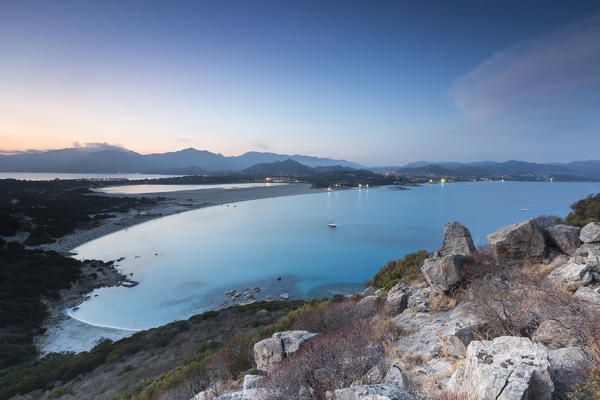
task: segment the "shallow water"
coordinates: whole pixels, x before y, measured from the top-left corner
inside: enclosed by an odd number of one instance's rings
[[[141,283],[133,288],[105,288],[94,291],[99,295],[83,303],[77,311],[69,311],[73,316],[96,325],[132,329],[146,329],[190,316],[218,306],[226,289],[258,286],[264,287],[282,275],[281,287],[274,286],[269,290],[290,292],[292,298],[317,296],[335,291],[355,291],[389,260],[420,249],[435,250],[440,246],[445,220],[458,220],[469,228],[476,244],[486,244],[485,235],[503,226],[543,214],[566,215],[572,202],[600,189],[600,183],[581,183],[483,182],[426,185],[401,191],[384,188],[340,191],[249,201],[230,206],[210,207],[154,220],[92,241],[76,249],[79,258],[97,258],[108,260],[126,257],[118,266]],[[328,228],[327,223],[334,219],[339,228]]]
[[[138,194],[166,192],[212,189],[221,189],[226,190],[247,188],[260,187],[267,187],[281,185],[286,185],[286,183],[233,183],[231,184],[179,184],[175,185],[165,184],[143,184],[115,186],[93,189],[94,191],[98,192],[114,194]]]

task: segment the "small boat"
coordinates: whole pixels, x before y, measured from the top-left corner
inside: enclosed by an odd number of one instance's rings
[[[328,223],[328,226],[332,228],[337,228],[337,225],[332,221]]]
[[[528,209],[526,208],[522,208],[521,211],[528,211]]]

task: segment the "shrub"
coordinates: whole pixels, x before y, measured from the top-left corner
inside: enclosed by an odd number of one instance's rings
[[[572,204],[569,208],[573,211],[564,219],[556,218],[556,223],[564,224],[582,227],[591,222],[600,221],[600,193],[595,195],[591,194],[587,197]]]
[[[373,286],[377,288],[385,287],[395,281],[409,283],[417,279],[421,276],[421,268],[424,262],[427,258],[431,258],[433,254],[421,249],[420,251],[408,254],[401,259],[395,260],[391,260],[376,273],[373,278],[366,283],[366,286]]]
[[[354,299],[347,299],[341,302],[331,303],[325,307],[306,312],[297,318],[291,327],[294,330],[307,330],[311,332],[321,333],[337,331],[347,325],[367,319],[375,314],[379,306],[377,302],[358,302]]]
[[[305,343],[298,351],[283,361],[278,368],[266,378],[261,398],[273,400],[279,399],[302,398],[301,394],[310,386],[312,393],[312,398],[325,398],[326,392],[351,385],[362,380],[369,370],[383,361],[383,350],[382,346],[370,343],[368,339],[371,332],[367,323],[352,323],[339,330],[318,336]]]

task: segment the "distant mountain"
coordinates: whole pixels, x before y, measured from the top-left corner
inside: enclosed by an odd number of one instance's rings
[[[521,161],[512,160],[503,162],[486,161],[465,163],[449,162],[429,163],[425,161],[420,161],[408,164],[403,167],[393,169],[394,174],[417,177],[444,177],[467,178],[482,178],[517,177],[546,177],[558,180],[600,180],[600,161],[593,160],[585,161],[576,161],[568,163],[533,163]]]
[[[289,159],[282,161],[277,161],[270,163],[259,163],[242,171],[242,173],[256,175],[274,175],[297,176],[308,176],[316,174],[316,169],[302,164],[291,159]]]
[[[173,171],[195,171],[201,173],[219,171],[240,171],[257,164],[284,161],[290,159],[310,167],[323,167],[338,166],[360,169],[360,165],[347,161],[301,155],[291,155],[271,153],[250,152],[237,156],[228,157],[207,151],[190,148],[174,152],[160,153],[144,155],[123,148],[106,145],[95,145],[91,146],[39,152],[29,152],[7,155],[0,155],[0,172],[82,172],[91,173],[140,172],[173,173]]]

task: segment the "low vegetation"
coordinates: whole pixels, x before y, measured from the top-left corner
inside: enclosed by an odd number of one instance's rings
[[[77,398],[112,399],[157,399],[169,392],[176,392],[188,382],[204,381],[209,361],[223,354],[235,354],[227,368],[230,376],[252,367],[251,349],[255,342],[269,335],[272,330],[271,326],[291,311],[304,307],[305,311],[313,310],[320,302],[306,305],[301,301],[259,303],[204,313],[183,321],[176,322],[157,328],[140,332],[114,343],[107,339],[88,352],[52,354],[41,359],[23,363],[0,370],[0,399],[7,399],[14,395],[39,391],[62,392],[66,390],[85,395]]]
[[[366,282],[366,286],[372,286],[376,288],[384,288],[389,289],[400,282],[409,283],[418,279],[421,275],[421,268],[425,260],[432,257],[434,253],[429,253],[425,250],[421,250],[416,252],[408,254],[401,259],[391,260],[376,273],[373,278]]]
[[[595,195],[591,194],[587,197],[570,205],[571,212],[564,219],[560,218],[556,218],[556,223],[582,227],[591,222],[600,221],[600,192]]]
[[[72,232],[76,229],[88,228],[95,223],[94,215],[100,215],[112,212],[125,212],[132,208],[156,203],[155,199],[141,198],[124,198],[96,195],[89,191],[92,182],[75,180],[33,181],[22,181],[11,179],[0,180],[0,236],[12,237],[22,233],[30,233],[24,244],[32,246],[53,242],[55,238],[61,237]]]
[[[33,344],[33,336],[39,332],[48,312],[42,298],[55,299],[60,289],[68,288],[81,274],[81,262],[71,258],[63,257],[59,253],[27,250],[18,242],[0,243],[0,368],[4,368],[15,364],[35,358],[37,354]]]

